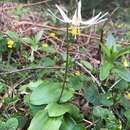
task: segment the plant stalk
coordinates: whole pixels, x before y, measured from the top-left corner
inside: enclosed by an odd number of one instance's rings
[[[59,104],[63,95],[64,90],[66,85],[66,82],[68,74],[69,60],[69,50],[68,37],[69,39],[68,32],[69,32],[68,29],[69,24],[67,24],[67,29],[66,34],[67,32],[66,38],[67,36],[66,40],[67,38],[66,52],[66,59],[65,70],[64,79],[61,92],[59,98],[58,102]]]

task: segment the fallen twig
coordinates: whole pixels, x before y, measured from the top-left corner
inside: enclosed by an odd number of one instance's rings
[[[43,1],[38,2],[27,4],[21,4],[17,5],[20,6],[24,8],[32,6],[39,5],[46,3],[50,1],[53,1],[51,0],[45,0]],[[17,8],[17,6],[13,6],[15,7],[10,7],[3,8],[1,9],[0,7],[0,11],[4,11],[11,10]]]
[[[86,68],[80,63],[76,61],[75,63],[79,66],[92,77],[92,79],[99,85],[97,86],[101,86],[101,84],[98,80],[91,72],[92,71],[90,71]]]
[[[34,70],[43,69],[63,69],[63,67],[46,67],[40,66],[38,67],[32,68],[28,67],[28,68],[19,69],[8,72],[4,72],[0,73],[0,75],[5,75],[15,73],[26,71]]]

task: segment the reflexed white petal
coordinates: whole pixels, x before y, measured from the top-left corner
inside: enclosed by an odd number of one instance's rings
[[[86,21],[82,21],[81,24],[87,25],[90,26],[88,25],[93,25],[103,22],[107,20],[107,18],[101,19],[104,17],[109,13],[105,13],[104,15],[100,16],[101,15],[101,11],[99,14]]]
[[[102,13],[103,12],[99,12],[97,15],[92,17],[91,19],[95,20],[99,18]]]
[[[81,0],[78,2],[78,6],[75,12],[73,17],[72,18],[72,24],[76,26],[80,26],[82,20],[81,11]]]
[[[78,16],[82,21],[81,10],[81,0],[78,2]]]
[[[81,10],[81,0],[79,0],[78,4],[73,17],[72,18],[72,19],[69,18],[61,7],[57,5],[56,6],[60,13],[63,19],[61,19],[55,15],[52,11],[49,10],[49,11],[51,14],[52,15],[59,20],[65,23],[70,23],[74,26],[79,27],[81,24],[87,26],[85,27],[90,27],[90,26],[98,24],[107,20],[107,18],[103,18],[109,13],[106,13],[102,15],[101,16],[102,12],[99,12],[97,15],[86,21],[82,21]]]
[[[98,18],[99,21],[101,19],[107,15],[108,15],[108,12],[105,13],[105,14]]]
[[[62,9],[57,5],[56,6],[64,20],[64,22],[68,23],[72,22],[71,21]]]
[[[99,14],[86,21],[85,21],[81,24],[86,24],[87,25],[91,24],[96,21],[101,14],[101,11]]]
[[[109,19],[107,18],[106,18],[96,21],[96,24],[98,24],[107,20]]]
[[[60,21],[65,23],[65,21],[57,17],[52,11],[48,9],[48,10],[52,16],[53,16],[57,19],[60,20]]]

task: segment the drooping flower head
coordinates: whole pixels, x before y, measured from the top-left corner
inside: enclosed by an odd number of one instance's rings
[[[109,13],[106,13],[102,15],[102,12],[99,13],[95,16],[88,20],[84,21],[82,20],[81,11],[81,5],[82,7],[81,2],[81,0],[79,0],[78,5],[77,3],[77,7],[74,14],[72,18],[69,18],[62,8],[58,5],[56,5],[56,6],[60,13],[62,17],[62,19],[56,16],[53,12],[49,10],[50,13],[56,18],[62,22],[65,23],[72,24],[70,25],[74,26],[74,30],[75,28],[75,27],[79,29],[80,26],[84,25],[88,27],[90,27],[90,26],[98,24],[107,20],[108,19],[104,17]]]
[[[70,23],[75,26],[85,25],[89,25],[87,26],[97,24],[107,20],[107,18],[103,18],[109,13],[105,13],[105,14],[101,16],[102,12],[101,12],[97,15],[86,21],[82,21],[81,10],[81,0],[78,2],[78,3],[77,7],[73,16],[72,19],[70,19],[59,5],[56,5],[57,9],[58,9],[63,19],[57,17],[53,12],[49,10],[50,13],[55,17],[61,21],[65,23]]]

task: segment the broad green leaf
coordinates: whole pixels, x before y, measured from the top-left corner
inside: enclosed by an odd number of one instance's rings
[[[41,80],[36,80],[38,81],[30,82],[30,83],[26,85],[30,90],[34,91],[39,85],[43,83],[43,81]]]
[[[130,82],[130,71],[128,69],[124,68],[119,68],[115,69],[115,70],[120,77],[125,80],[129,82]]]
[[[109,130],[122,130],[122,125],[120,120],[116,119],[114,115],[110,116],[104,120],[106,120],[106,126],[108,129]]]
[[[39,130],[37,129],[41,130],[42,130],[42,129],[44,125],[46,121],[47,123],[48,117],[47,111],[43,110],[41,111],[40,111],[34,116],[28,129],[29,130],[37,130],[35,129]],[[43,130],[44,130],[44,129],[43,128]]]
[[[97,117],[99,117],[103,119],[105,119],[109,117],[113,117],[113,113],[107,109],[105,108],[99,107],[101,106],[97,106],[93,108],[93,115]]]
[[[60,127],[62,122],[63,118],[62,116],[58,117],[55,117],[51,118],[53,117],[48,117],[48,114],[46,110],[41,110],[43,111],[40,111],[36,114],[32,120],[30,125],[28,129],[29,130],[59,130]]]
[[[35,105],[29,104],[30,112],[31,112],[33,116],[39,111],[44,109],[46,106],[47,105]]]
[[[46,108],[48,112],[49,117],[56,117],[66,114],[64,113],[68,113],[76,120],[82,120],[83,117],[81,113],[80,112],[79,108],[76,106],[72,104],[68,103],[62,104],[52,103],[50,104],[46,107]]]
[[[130,126],[130,110],[127,110],[127,112],[126,110],[124,114],[127,119],[127,123],[126,128],[128,129]]]
[[[74,90],[78,90],[82,88],[83,86],[83,82],[80,76],[71,76],[69,79],[68,87],[72,87]]]
[[[90,85],[90,87],[84,89],[84,95],[86,100],[91,103],[95,105],[99,105],[100,101],[99,103],[99,93],[97,87],[93,85]]]
[[[85,125],[75,125],[75,127],[71,130],[85,130],[87,129],[83,126]]]
[[[104,94],[100,94],[99,99],[101,105],[109,107],[113,105],[112,95],[108,93]]]
[[[127,98],[126,99],[123,95],[120,100],[120,104],[126,109],[130,109],[130,102]]]
[[[60,130],[86,130],[86,127],[85,129],[84,124],[77,124],[76,122],[71,116],[67,115],[64,117],[64,118],[63,122],[60,128]]]
[[[19,130],[23,130],[25,126],[26,126],[28,121],[28,117],[24,115],[19,114],[15,116],[18,120],[18,124],[20,124],[18,126]]]
[[[70,104],[69,108],[69,112],[68,112],[71,116],[71,117],[77,121],[79,121],[79,122],[83,120],[83,115],[80,111],[78,107],[72,104]]]
[[[107,62],[103,64],[100,68],[100,76],[99,74],[100,80],[105,80],[108,76],[110,72],[111,68],[112,70],[113,65],[111,63]]]
[[[93,69],[92,65],[90,65],[92,64],[87,61],[82,60],[81,63],[87,68],[91,70]]]
[[[62,122],[62,117],[59,117],[55,118],[48,118],[48,119],[45,123],[43,128],[41,129],[46,130],[53,130],[51,129],[55,130],[59,130],[60,127]]]
[[[18,126],[18,120],[16,118],[12,118],[8,120],[7,119],[6,125],[6,129],[9,130],[16,130]]]
[[[116,84],[114,88],[120,90],[118,91],[123,91],[128,88],[128,82],[122,79],[123,80],[121,80]]]
[[[73,118],[69,116],[65,116],[65,117],[62,124],[60,128],[60,130],[72,130],[75,126],[76,123]]]
[[[69,105],[67,104],[62,104],[53,103],[49,104],[46,108],[48,112],[49,117],[57,117],[63,115],[67,112],[69,112]]]
[[[111,32],[109,32],[106,40],[106,44],[108,48],[112,48],[116,42],[116,41]]]
[[[0,130],[6,130],[6,123],[1,121],[0,122]]]
[[[57,102],[59,98],[62,88],[62,83],[51,81],[47,81],[49,82],[45,85],[46,84],[42,84],[32,92],[32,94],[30,98],[31,103],[34,105],[38,105],[47,104],[55,102]],[[61,102],[66,102],[73,97],[73,92],[75,91],[71,88],[65,88],[63,94],[61,98]]]

